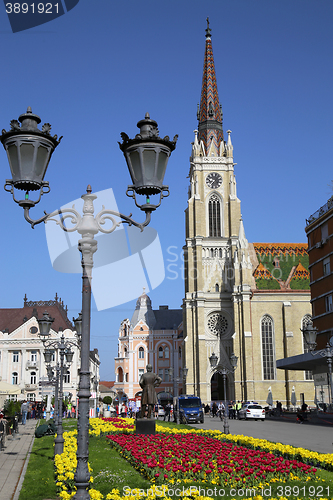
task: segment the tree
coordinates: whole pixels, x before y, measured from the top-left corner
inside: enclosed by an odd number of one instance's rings
[[[103,399],[103,403],[109,405],[113,404],[112,403],[112,399],[111,396],[105,396]]]

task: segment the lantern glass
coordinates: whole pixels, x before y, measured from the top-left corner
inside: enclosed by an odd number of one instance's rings
[[[77,334],[78,337],[81,338],[82,332],[82,313],[80,312],[77,319],[73,318],[73,320]]]
[[[54,320],[48,315],[47,311],[45,311],[42,318],[38,320],[39,329],[40,331],[39,335],[45,339],[50,336],[50,329],[52,324]]]
[[[302,330],[304,337],[305,341],[308,345],[310,350],[314,350],[316,346],[317,342],[316,343],[317,332],[317,328],[313,327],[314,326],[310,323]]]
[[[18,175],[19,171],[19,166],[18,153],[16,144],[11,144],[13,145],[8,146],[7,152],[11,170],[12,173],[12,177]]]
[[[73,360],[74,352],[70,350],[67,350],[65,353],[67,363],[71,363]]]
[[[154,178],[155,171],[156,157],[156,151],[155,151],[151,149],[145,149],[143,152],[143,177],[145,178],[146,182],[148,181],[152,181]]]
[[[157,173],[156,175],[158,180],[162,182],[163,183],[165,173],[167,165],[168,160],[168,156],[165,152],[161,151],[160,151],[158,159]]]
[[[217,355],[213,352],[211,356],[209,358],[211,367],[214,368],[217,366],[218,359]]]
[[[44,360],[46,364],[47,364],[51,363],[52,357],[53,352],[49,349],[46,349],[43,354],[44,354]]]
[[[141,166],[140,155],[138,151],[133,151],[129,153],[130,165],[127,161],[129,168],[133,184],[142,181],[142,173]]]
[[[231,365],[234,369],[237,367],[238,358],[233,352],[230,357],[230,361]]]

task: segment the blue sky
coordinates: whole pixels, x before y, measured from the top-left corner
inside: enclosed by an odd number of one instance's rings
[[[125,193],[130,180],[125,162],[117,143],[123,130],[132,138],[137,132],[136,123],[148,112],[158,123],[161,136],[179,134],[178,144],[170,159],[165,181],[170,187],[170,195],[153,215],[152,227],[158,232],[165,261],[165,279],[150,295],[154,308],[167,303],[171,309],[180,307],[183,296],[181,249],[184,243],[184,213],[187,203],[189,161],[193,131],[197,127],[196,110],[200,97],[205,41],[206,16],[210,16],[218,88],[224,116],[224,130],[232,130],[238,196],[241,200],[246,237],[253,242],[305,242],[305,220],[331,197],[333,113],[332,81],[333,73],[333,33],[332,29],[333,5],[329,0],[230,1],[212,0],[207,4],[196,0],[143,1],[81,0],[77,6],[60,18],[39,27],[12,34],[4,6],[0,6],[1,72],[1,129],[8,129],[10,120],[15,119],[29,107],[45,121],[52,124],[52,133],[65,136],[53,156],[45,179],[50,182],[51,191],[30,214],[36,218],[80,197],[90,183],[95,192],[112,188],[120,211],[142,221],[142,215]],[[76,316],[81,308],[81,279],[79,274],[63,274],[52,269],[43,224],[32,230],[23,218],[23,212],[5,191],[0,190],[0,201],[2,209],[2,267],[1,308],[22,307],[25,292],[30,300],[50,300],[57,293],[69,307],[69,317]],[[91,348],[98,347],[101,358],[101,378],[113,380],[118,331],[120,320],[132,316],[136,301],[99,311],[93,300],[92,315]],[[4,149],[0,157],[3,183],[9,176],[9,169]]]

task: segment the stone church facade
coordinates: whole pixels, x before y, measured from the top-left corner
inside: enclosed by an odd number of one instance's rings
[[[188,206],[186,210],[185,279],[185,297],[183,303],[184,363],[188,369],[186,384],[186,394],[199,394],[203,401],[224,399],[222,375],[218,373],[223,368],[228,369],[226,398],[234,400],[255,400],[265,405],[269,389],[275,400],[281,400],[284,406],[290,406],[291,392],[295,391],[298,404],[304,399],[308,404],[313,404],[314,390],[311,372],[276,370],[276,360],[304,352],[303,336],[300,330],[311,318],[307,244],[273,243],[248,243],[241,214],[241,203],[237,195],[233,150],[230,130],[224,135],[222,110],[219,101],[211,39],[211,31],[208,24],[206,31],[206,43],[201,98],[198,114],[198,129],[195,134],[190,161]],[[239,359],[234,374],[229,360],[233,352]],[[214,352],[218,357],[218,366],[212,369],[209,359]]]

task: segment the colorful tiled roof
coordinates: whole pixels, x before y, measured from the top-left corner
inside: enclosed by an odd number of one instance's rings
[[[257,278],[266,279],[272,279],[272,274],[266,269],[262,263],[260,263],[257,267],[254,273],[254,276],[257,280]]]
[[[293,254],[297,255],[299,254],[303,255],[307,254],[308,247],[307,243],[253,243],[254,248],[256,253],[269,255],[282,254],[284,255],[289,254]]]
[[[203,75],[200,106],[198,113],[198,119],[199,123],[198,128],[198,139],[203,141],[206,151],[207,151],[213,139],[217,150],[219,150],[220,145],[223,140],[222,113],[219,101],[217,86],[214,60],[211,39],[211,31],[209,27],[209,21],[207,17],[206,42]]]
[[[300,279],[308,279],[310,278],[310,274],[308,270],[303,266],[301,262],[299,262],[293,274],[293,278]]]
[[[271,290],[280,288],[280,290],[309,290],[310,275],[308,270],[309,260],[307,250],[309,246],[305,243],[253,243],[253,247],[255,252],[258,264],[253,274],[256,284],[256,288],[260,290]]]

